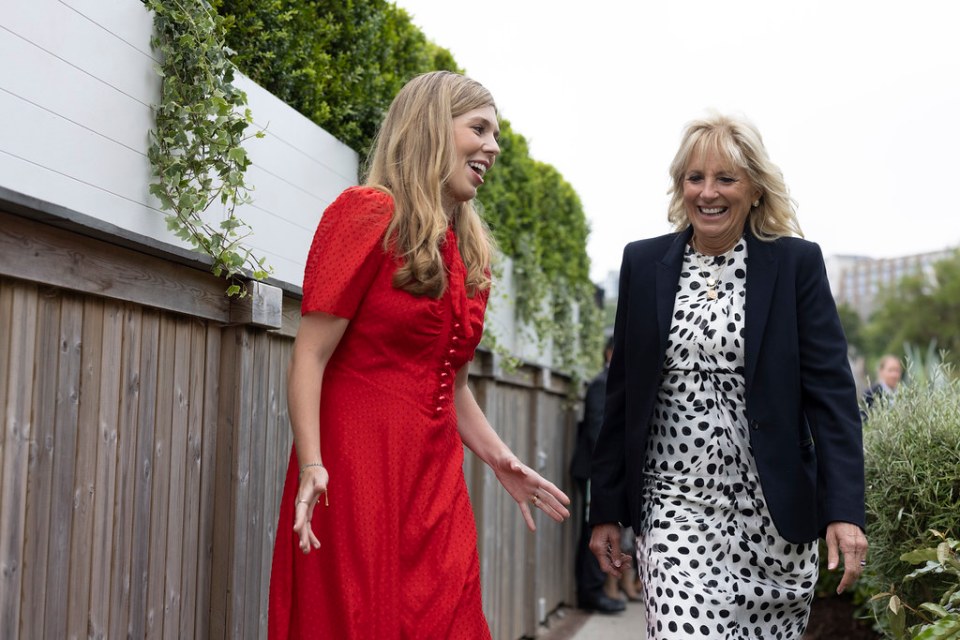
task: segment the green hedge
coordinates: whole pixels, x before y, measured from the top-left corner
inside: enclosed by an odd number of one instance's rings
[[[240,70],[365,157],[384,113],[400,87],[413,75],[439,69],[461,71],[449,51],[430,42],[403,10],[384,0],[212,0],[214,8],[226,19],[226,41]],[[589,231],[579,196],[554,167],[531,158],[526,140],[505,121],[501,122],[501,156],[480,193],[481,208],[503,252],[514,260],[518,317],[533,325],[541,341],[552,339],[564,369],[575,374],[598,367],[601,340],[601,316],[594,307],[586,244]],[[584,310],[576,323],[569,313],[574,302]],[[542,304],[549,293],[553,304]]]
[[[870,413],[864,427],[867,492],[867,533],[870,546],[868,563],[864,578],[874,591],[886,591],[892,585],[900,585],[904,577],[916,568],[900,559],[902,554],[931,545],[930,528],[956,538],[960,531],[960,392],[960,380],[945,374],[938,384],[922,383],[901,385],[894,404],[887,406],[878,402]],[[906,602],[917,603],[935,600],[939,588],[934,579],[912,581],[902,586],[901,594]]]

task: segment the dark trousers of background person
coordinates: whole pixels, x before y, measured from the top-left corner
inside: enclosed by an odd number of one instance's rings
[[[589,546],[592,529],[587,522],[587,511],[588,497],[586,481],[577,481],[577,486],[582,498],[581,505],[580,521],[581,533],[576,551],[575,566],[575,578],[577,586],[577,595],[580,605],[595,602],[598,597],[604,595],[604,586],[606,578]]]

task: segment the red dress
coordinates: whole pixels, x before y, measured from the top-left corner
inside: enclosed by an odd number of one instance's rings
[[[351,320],[326,368],[322,384],[320,423],[322,459],[330,474],[329,507],[317,504],[311,524],[322,546],[304,555],[292,530],[298,481],[297,459],[292,453],[281,500],[269,595],[269,638],[296,638],[384,640],[456,639],[473,640],[491,638],[482,610],[476,528],[463,473],[463,445],[458,433],[453,391],[455,372],[471,358],[481,337],[486,295],[466,296],[464,266],[451,228],[442,249],[450,284],[441,299],[412,295],[391,285],[397,262],[382,249],[384,232],[393,210],[392,198],[378,191],[360,187],[348,189],[326,210],[316,232],[306,266],[302,312],[322,311]]]

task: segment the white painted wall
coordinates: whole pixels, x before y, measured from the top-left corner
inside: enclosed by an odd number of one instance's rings
[[[158,102],[160,85],[149,44],[153,18],[138,0],[0,0],[0,186],[67,208],[127,230],[177,246],[185,245],[168,231],[156,200],[149,195],[148,131],[154,126],[151,105]],[[275,279],[300,286],[305,256],[322,210],[345,188],[357,182],[358,154],[242,75],[236,84],[246,92],[257,128],[265,128],[266,137],[250,140],[247,146],[253,164],[247,174],[255,202],[240,209],[237,214],[254,229],[247,243],[273,266]]]

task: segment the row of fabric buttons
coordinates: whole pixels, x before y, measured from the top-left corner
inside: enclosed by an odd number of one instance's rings
[[[443,362],[443,367],[440,373],[440,382],[435,400],[435,408],[434,413],[437,417],[442,411],[452,394],[453,378],[452,363],[450,358],[457,352],[454,348],[447,349],[447,356]],[[454,323],[453,327],[454,331],[452,338],[454,345],[459,341],[459,337],[456,332],[461,328],[460,323]]]

